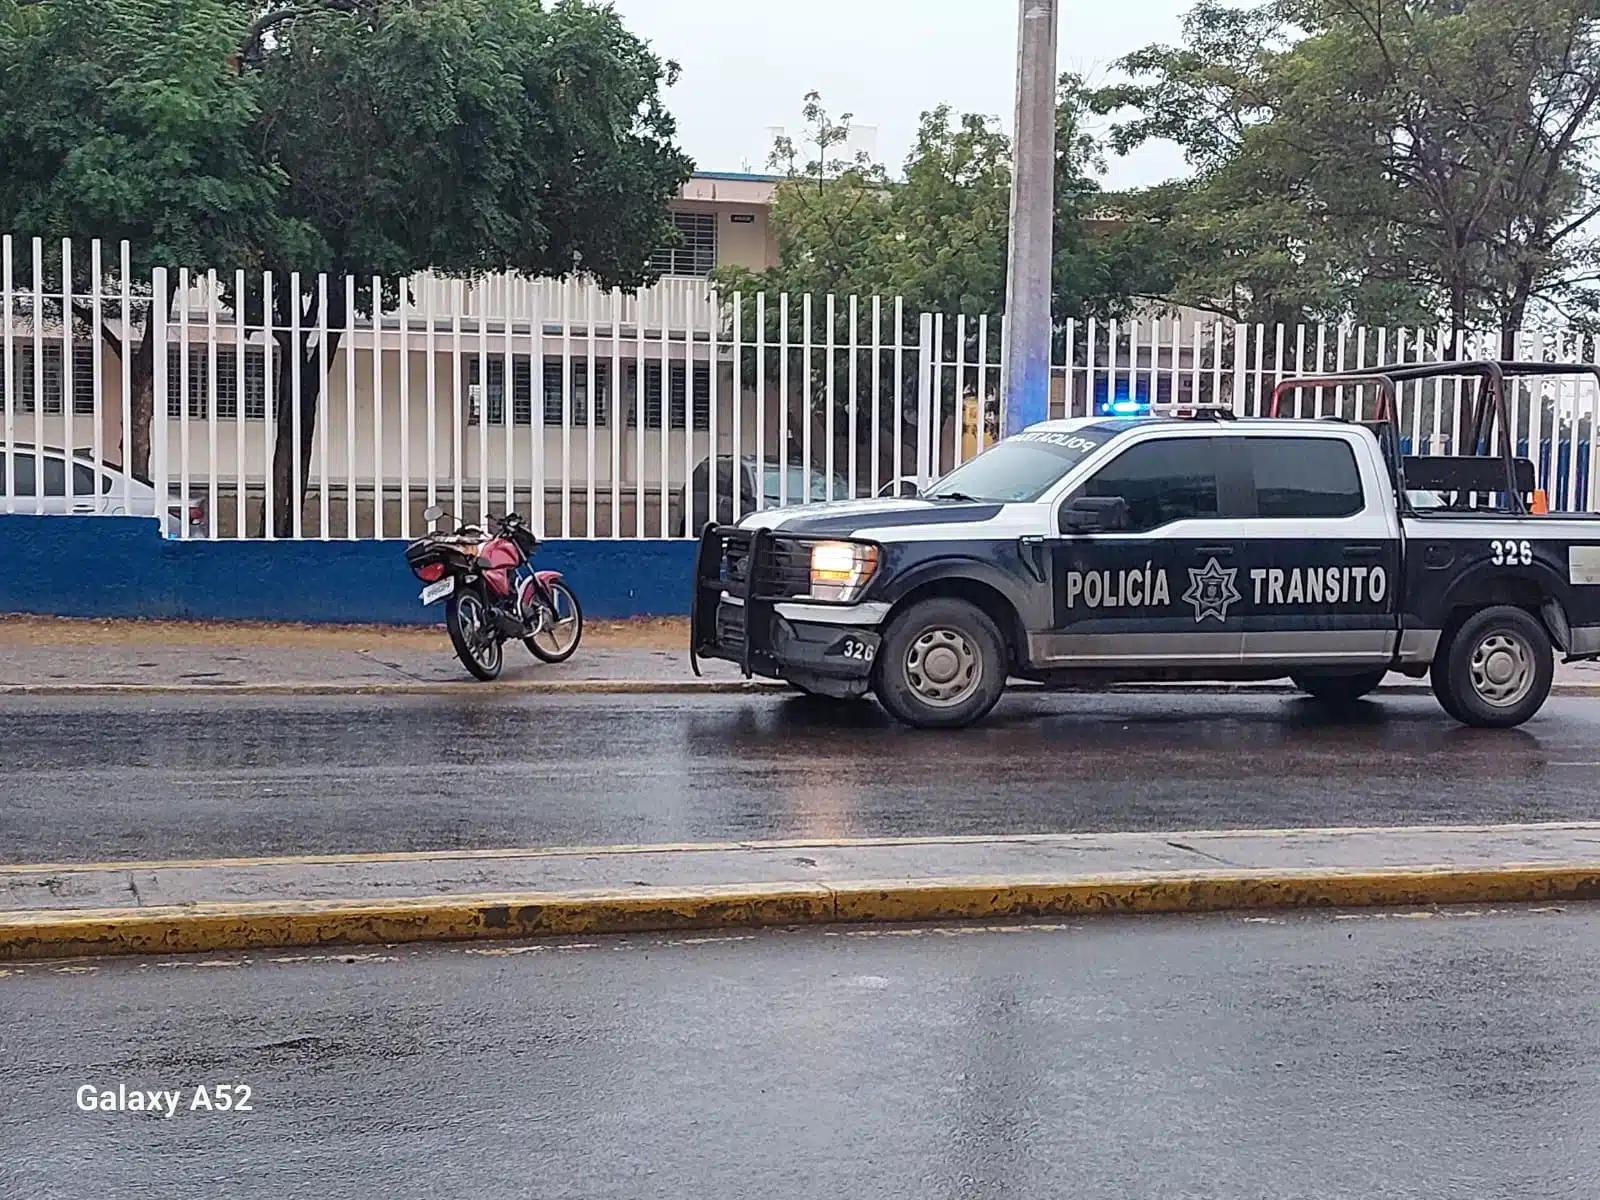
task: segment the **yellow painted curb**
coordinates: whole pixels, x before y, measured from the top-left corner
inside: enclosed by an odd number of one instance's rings
[[[143,909],[49,910],[0,915],[0,961],[117,954],[173,953],[355,944],[380,944],[819,923],[833,920],[834,898],[828,887],[787,883],[766,888],[698,888],[669,893],[518,894],[408,898],[377,902],[285,902],[231,903]]]
[[[1067,881],[942,880],[884,885],[852,884],[835,887],[835,920],[844,923],[895,922],[1121,914],[1144,915],[1271,909],[1387,907],[1600,899],[1600,864],[1541,864],[1478,868],[1444,866],[1353,871],[1314,869],[1227,870],[1089,878]]]
[[[1366,871],[1261,869],[1046,878],[980,878],[898,881],[854,881],[559,894],[537,893],[407,898],[380,902],[353,901],[232,903],[144,909],[47,910],[0,914],[0,960],[12,961],[96,955],[203,952],[358,944],[378,944],[841,923],[906,922],[1128,914],[1202,913],[1232,910],[1600,900],[1600,863],[1568,864],[1512,864],[1489,868],[1427,867]]]

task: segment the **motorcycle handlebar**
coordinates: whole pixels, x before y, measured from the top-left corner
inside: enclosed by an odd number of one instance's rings
[[[488,527],[492,527],[497,535],[503,535],[519,529],[526,529],[521,516],[513,511],[497,516],[491,513],[484,513],[483,524],[473,524],[457,521],[457,533],[464,533],[475,530],[481,531]]]

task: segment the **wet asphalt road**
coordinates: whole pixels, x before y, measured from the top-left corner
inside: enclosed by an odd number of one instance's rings
[[[1303,700],[1271,696],[1010,697],[986,726],[956,734],[925,734],[895,726],[872,704],[825,708],[808,701],[737,697],[461,697],[8,699],[0,702],[0,861],[39,862],[787,838],[1600,819],[1600,700],[1552,700],[1540,717],[1519,730],[1489,734],[1457,726],[1428,697],[1389,697],[1338,718]]]
[[[151,1196],[568,1198],[1051,1197],[1588,1198],[1600,1190],[1600,1042],[1592,1035],[1600,966],[1600,911],[1581,908],[1405,919],[1396,914],[1098,920],[1053,928],[807,932],[462,950],[436,947],[337,957],[113,961],[0,971],[0,1195],[39,1198]],[[82,1085],[179,1090],[183,1107],[172,1119],[75,1108]],[[251,1114],[193,1110],[197,1083],[248,1085]]]

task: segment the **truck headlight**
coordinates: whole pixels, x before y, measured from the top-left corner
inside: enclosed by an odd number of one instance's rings
[[[878,550],[876,546],[851,542],[821,542],[812,547],[810,565],[810,595],[813,599],[837,602],[852,602],[860,596],[876,570],[878,563]]]

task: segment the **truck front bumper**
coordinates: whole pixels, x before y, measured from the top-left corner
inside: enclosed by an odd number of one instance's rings
[[[767,531],[746,531],[713,526],[702,537],[696,568],[695,594],[691,614],[691,660],[698,674],[698,659],[718,659],[736,663],[745,675],[800,681],[811,679],[863,681],[870,677],[880,644],[880,628],[891,606],[878,601],[846,605],[819,603],[793,598],[792,585],[785,585],[783,570],[769,570],[763,555],[773,539]],[[736,538],[733,571],[725,551],[731,536]]]
[[[717,599],[715,641],[697,648],[697,656],[738,662],[746,674],[780,678],[811,676],[858,681],[869,677],[880,645],[879,627],[888,605],[860,605],[826,610],[819,621],[813,607],[802,603],[748,604],[745,600],[724,594]]]

